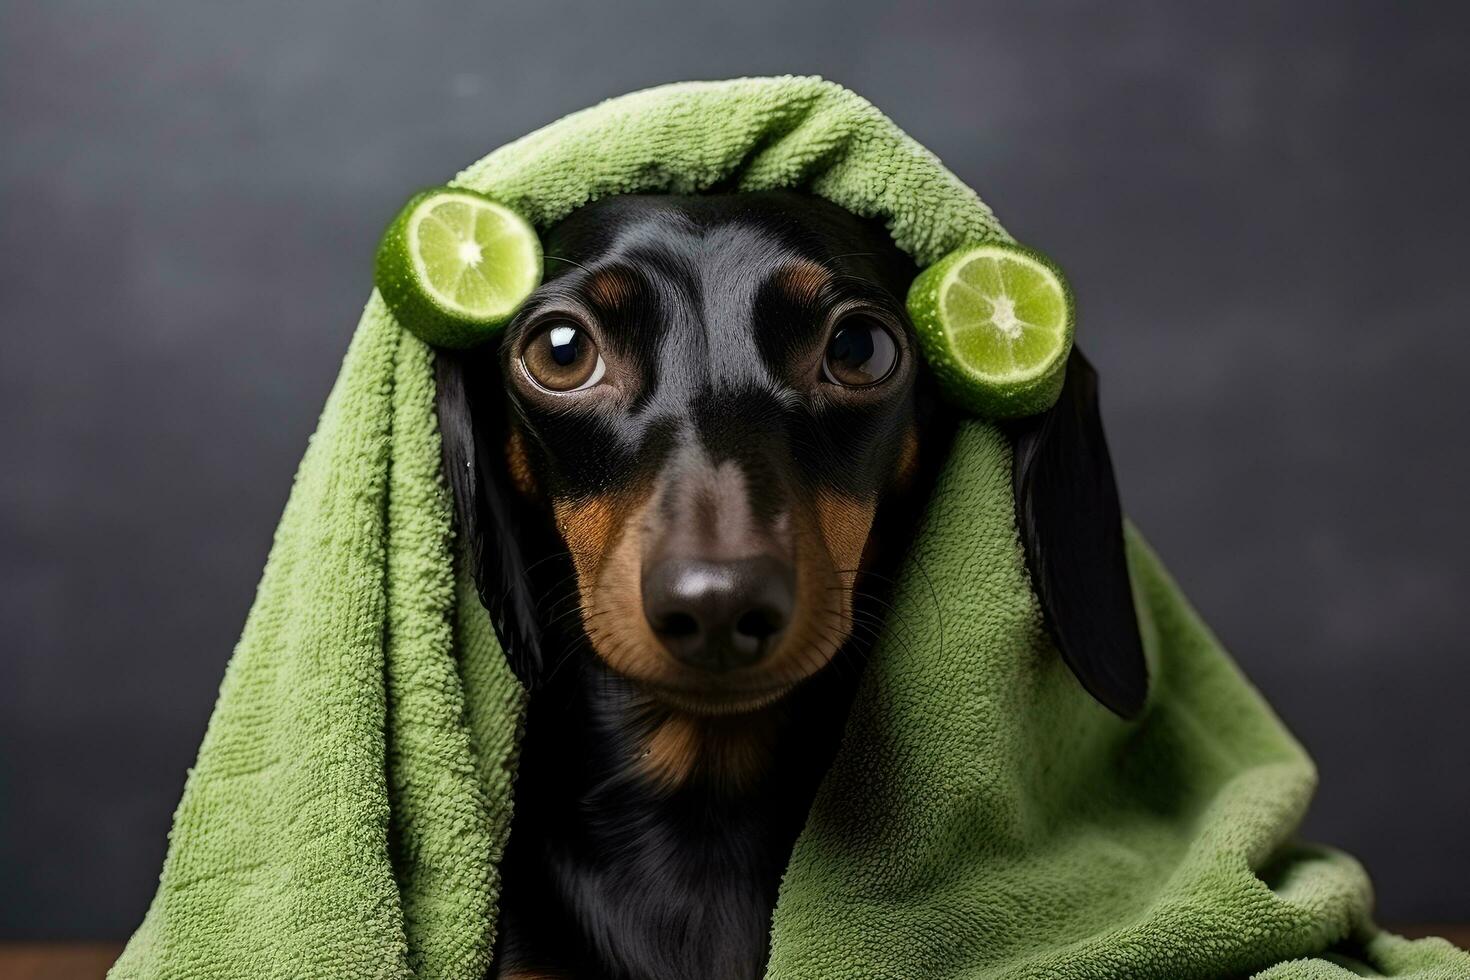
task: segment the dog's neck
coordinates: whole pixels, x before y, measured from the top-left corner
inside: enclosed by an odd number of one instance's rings
[[[560,724],[541,750],[584,759],[584,791],[603,793],[615,786],[627,791],[640,807],[683,806],[695,800],[733,805],[767,803],[769,784],[815,783],[829,762],[837,738],[782,738],[798,715],[804,732],[810,732],[814,713],[831,719],[837,732],[851,692],[850,675],[845,679],[837,670],[817,677],[784,699],[756,710],[731,714],[699,714],[666,705],[589,657],[577,678],[534,695],[531,710],[534,716],[540,704],[565,704],[584,720],[580,726]],[[539,735],[537,720],[532,717],[527,736]],[[578,788],[563,782],[565,792],[576,792]]]
[[[822,775],[832,759],[852,689],[852,673],[831,672],[818,676],[781,701],[751,713],[700,717],[661,706],[590,657],[532,695],[516,792],[515,822],[505,863],[506,954],[512,964],[559,967],[572,976],[759,976],[779,882]],[[674,949],[659,937],[671,934],[696,937]],[[619,963],[604,959],[613,936]],[[789,730],[800,723],[801,737]]]

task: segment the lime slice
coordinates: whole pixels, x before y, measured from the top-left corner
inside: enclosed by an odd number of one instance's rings
[[[1015,245],[995,243],[958,249],[922,272],[909,288],[908,307],[927,359],[949,400],[989,419],[1015,418],[1039,413],[1052,405],[1060,392],[1073,336],[1073,307],[1070,289],[1057,266],[1040,253]]]
[[[412,198],[391,224],[377,249],[375,284],[399,322],[429,344],[448,347],[467,347],[480,343],[505,324],[539,284],[542,272],[542,250],[534,229],[515,212],[479,194],[461,189],[439,188],[425,191]]]

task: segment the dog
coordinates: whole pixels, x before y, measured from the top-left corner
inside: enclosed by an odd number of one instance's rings
[[[530,693],[502,881],[494,977],[618,980],[752,979],[763,975],[779,881],[822,776],[834,757],[864,658],[883,623],[886,599],[957,423],[924,365],[902,301],[917,268],[880,227],[819,198],[792,192],[616,197],[583,206],[544,236],[548,275],[497,341],[467,352],[437,352],[437,401],[446,471],[466,557],[512,669]],[[1089,365],[1074,351],[1060,402],[1043,416],[1011,424],[1019,537],[1055,644],[1088,691],[1122,715],[1139,710],[1147,684],[1122,551],[1121,518]]]

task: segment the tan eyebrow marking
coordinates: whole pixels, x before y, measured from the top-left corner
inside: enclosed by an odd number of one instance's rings
[[[587,298],[595,306],[606,311],[616,311],[632,301],[636,288],[631,276],[619,269],[607,268],[593,271],[582,288]]]
[[[810,259],[798,258],[792,260],[775,272],[772,278],[773,283],[795,301],[805,305],[815,304],[832,281],[833,275],[826,267]]]

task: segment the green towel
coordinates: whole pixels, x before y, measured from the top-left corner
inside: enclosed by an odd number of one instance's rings
[[[936,588],[911,574],[900,581],[889,628],[871,659],[838,757],[796,845],[773,918],[770,978],[1270,978],[1276,980],[1384,975],[1430,980],[1470,977],[1470,958],[1440,940],[1406,942],[1372,927],[1368,881],[1350,858],[1293,840],[1315,780],[1311,763],[1225,655],[1133,532],[1128,554],[1154,687],[1140,718],[1123,723],[1084,694],[1046,638],[1015,530],[1009,443],[991,423],[964,422],[912,550]],[[487,617],[456,563],[451,511],[440,470],[431,351],[397,325],[376,293],[369,302],[298,474],[253,606],[178,809],[156,900],[110,976],[120,978],[481,978],[493,954],[499,859],[506,841],[523,694],[505,664]],[[976,195],[860,97],[817,78],[771,78],[669,86],[608,101],[498,150],[461,174],[457,183],[488,192],[544,228],[588,200],[617,193],[797,187],[887,222],[897,243],[925,265],[960,245],[1006,236]]]

